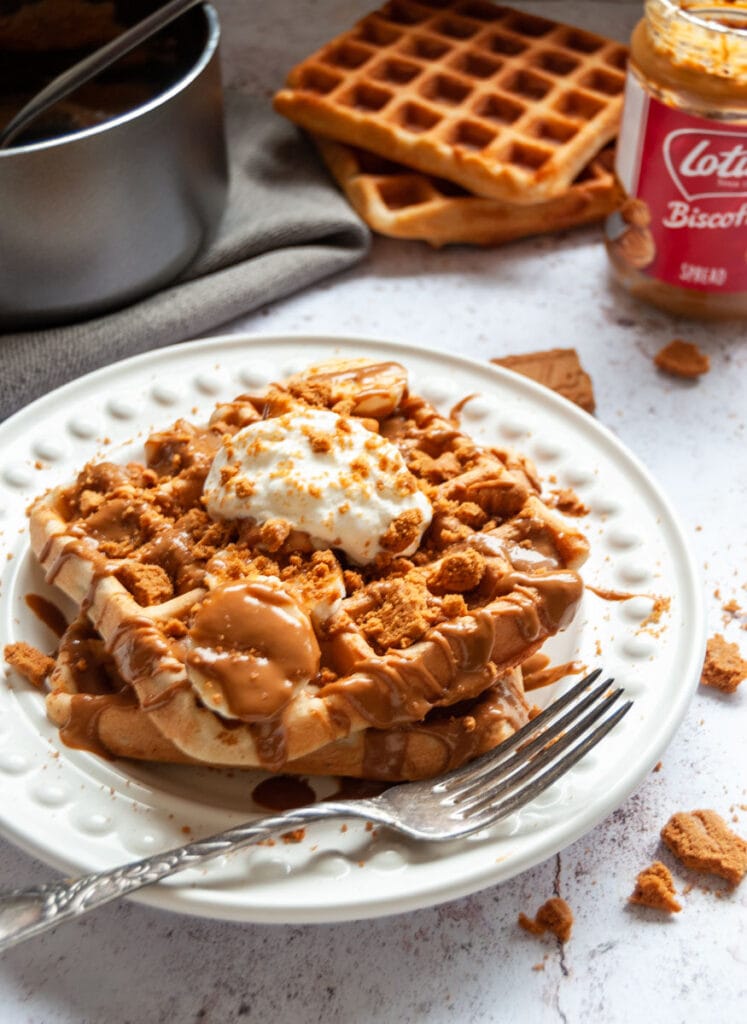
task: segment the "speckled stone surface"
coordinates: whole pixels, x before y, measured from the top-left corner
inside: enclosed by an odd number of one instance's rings
[[[605,822],[554,858],[509,882],[453,903],[401,916],[336,926],[244,926],[171,915],[130,904],[114,905],[9,952],[0,962],[0,1020],[38,1024],[181,1022],[447,1022],[684,1022],[740,1020],[747,1004],[747,882],[736,890],[680,868],[659,845],[658,831],[673,811],[713,807],[747,836],[747,760],[744,741],[747,691],[729,696],[700,691],[656,772]],[[747,326],[686,323],[636,304],[610,285],[598,228],[526,242],[488,253],[462,248],[436,254],[424,246],[379,239],[362,267],[226,327],[227,331],[329,333],[399,339],[482,358],[555,346],[575,346],[594,381],[599,417],[647,464],[678,511],[702,570],[710,627],[747,650],[746,618],[721,609],[731,599],[747,607],[747,540],[743,521],[747,495]],[[372,6],[359,0],[274,0],[273,4],[221,0],[226,83],[269,97],[290,65]],[[626,903],[638,871],[657,857],[672,867],[679,892],[692,882],[681,913],[670,920]],[[625,39],[640,10],[639,3],[548,2],[525,5]],[[675,336],[694,341],[711,356],[712,371],[695,384],[663,376],[652,365],[652,355]],[[568,900],[577,919],[566,947],[522,932],[515,922],[520,911],[532,912],[554,893]],[[3,841],[1,884],[30,885],[54,874]]]

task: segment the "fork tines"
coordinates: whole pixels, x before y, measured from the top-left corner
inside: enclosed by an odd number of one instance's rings
[[[453,806],[453,817],[477,822],[483,815],[487,824],[525,804],[549,786],[604,737],[630,709],[633,701],[628,701],[609,712],[623,693],[622,688],[612,689],[613,678],[597,682],[603,671],[597,668],[496,749],[475,761],[466,769],[457,769],[434,786],[434,792],[443,796],[442,804]]]

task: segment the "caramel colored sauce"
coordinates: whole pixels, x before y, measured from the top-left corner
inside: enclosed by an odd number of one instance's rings
[[[523,680],[525,693],[553,684],[568,675],[580,674],[585,671],[585,666],[576,661],[567,662],[556,666],[551,666],[549,658],[541,652],[526,660],[522,667]]]
[[[604,600],[616,602],[629,600],[641,595],[632,593],[605,589],[596,587],[586,584],[586,588],[597,596]]]
[[[137,712],[137,704],[133,694],[129,692],[117,694],[95,694],[79,693],[71,695],[69,719],[59,728],[60,737],[67,746],[89,752],[108,760],[114,759],[112,753],[101,741],[99,726],[101,715],[110,707],[129,708]]]
[[[465,406],[471,401],[479,396],[478,391],[467,395],[454,404],[449,411],[448,416],[448,420],[455,425],[453,426],[460,427],[460,422],[461,414]]]
[[[308,805],[316,802],[316,796],[314,790],[304,778],[287,775],[278,775],[266,779],[256,785],[252,792],[252,798],[254,802],[269,810],[276,811],[285,811]]]
[[[67,627],[60,639],[58,655],[58,662],[70,676],[70,685],[79,693],[91,695],[103,695],[126,690],[127,684],[120,676],[112,657],[106,650],[103,642],[93,627],[84,616],[80,616]]]
[[[28,593],[25,597],[25,603],[41,622],[57,636],[61,637],[65,632],[68,625],[65,615],[53,602],[38,594]]]
[[[508,595],[502,610],[472,609],[470,625],[457,621],[443,623],[428,635],[426,645],[415,651],[389,651],[384,658],[370,658],[360,663],[350,677],[327,684],[319,693],[342,719],[350,706],[375,728],[385,730],[407,722],[419,720],[448,694],[453,698],[458,688],[458,699],[471,699],[494,683],[500,672],[493,659],[509,664],[526,650],[527,645],[538,644],[548,633],[564,627],[570,621],[581,598],[583,588],[579,576],[571,571],[548,572],[534,575],[516,572],[505,575],[497,571],[492,583],[490,599]]]
[[[187,665],[198,672],[214,703],[219,704],[233,717],[249,722],[266,722],[276,716],[292,698],[298,685],[314,677],[319,670],[320,652],[310,620],[286,592],[257,580],[250,580],[222,585],[210,592],[197,611],[190,632],[192,647],[187,656]]]

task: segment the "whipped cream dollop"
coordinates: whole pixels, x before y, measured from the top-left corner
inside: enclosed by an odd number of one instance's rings
[[[203,492],[208,513],[216,519],[251,519],[259,525],[272,520],[284,520],[294,529],[307,533],[317,548],[340,547],[355,564],[368,564],[383,550],[407,556],[415,551],[432,518],[431,505],[394,445],[353,417],[341,416],[327,410],[301,409],[253,423],[224,441],[211,466]]]

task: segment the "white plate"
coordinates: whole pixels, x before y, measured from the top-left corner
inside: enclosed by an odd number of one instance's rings
[[[0,426],[0,630],[3,642],[24,639],[50,650],[55,638],[26,608],[26,593],[44,593],[46,586],[29,554],[24,510],[32,496],[70,478],[92,456],[137,456],[144,435],[182,415],[206,419],[215,402],[282,377],[320,358],[369,355],[397,358],[408,367],[412,388],[444,410],[469,393],[480,392],[464,409],[462,425],[481,440],[513,445],[534,459],[544,476],[575,489],[592,510],[582,521],[593,548],[583,576],[590,585],[668,598],[671,606],[657,627],[641,627],[653,604],[649,596],[609,603],[588,592],[571,629],[551,643],[554,660],[603,664],[635,701],[634,708],[609,737],[539,799],[485,834],[445,846],[411,843],[388,834],[367,832],[363,823],[326,823],[309,828],[301,844],[262,846],[143,891],[137,898],[158,907],[222,918],[275,923],[323,922],[377,916],[446,901],[511,877],[564,848],[621,804],[657,761],[684,714],[698,678],[705,644],[705,622],[695,570],[677,521],[653,480],[612,434],[575,406],[522,377],[481,363],[390,342],[345,339],[228,336],[160,350],[100,370],[47,395]],[[7,684],[0,687],[0,820],[5,835],[34,854],[69,873],[101,869],[237,824],[251,813],[253,777],[240,773],[107,762],[64,746],[45,717],[41,695],[9,672]],[[551,688],[536,695],[543,704],[554,696]]]

